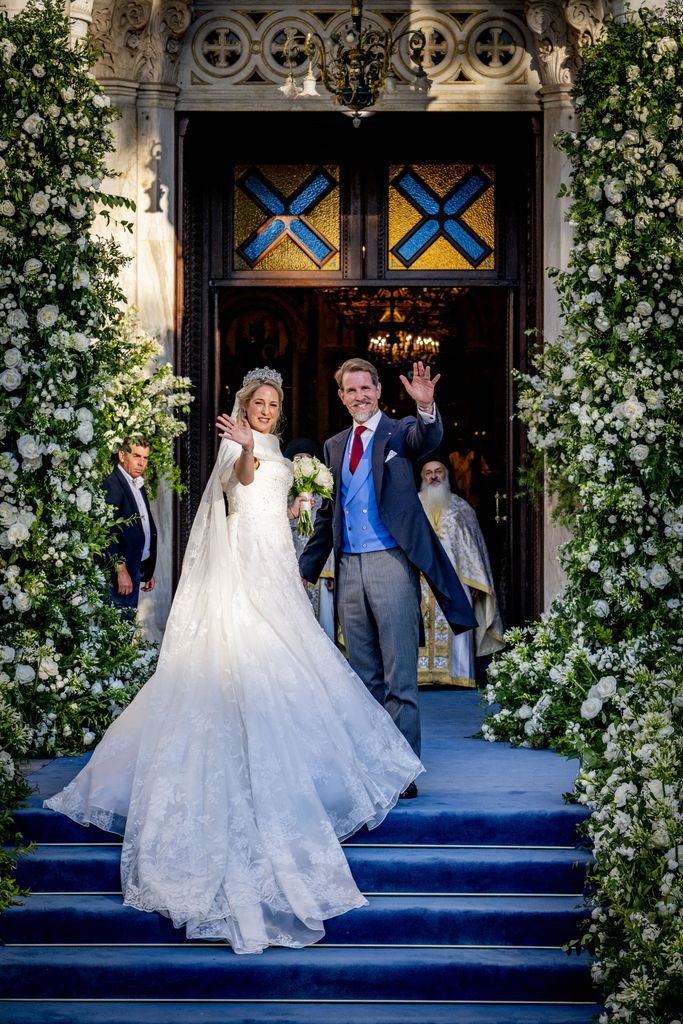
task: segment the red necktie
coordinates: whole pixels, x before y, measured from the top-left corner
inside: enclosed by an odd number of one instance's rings
[[[367,429],[362,425],[356,425],[351,450],[349,467],[352,474],[354,473],[361,458],[364,450],[361,435]]]

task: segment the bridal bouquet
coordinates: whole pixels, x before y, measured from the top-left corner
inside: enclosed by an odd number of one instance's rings
[[[327,466],[314,456],[304,455],[294,456],[293,462],[294,476],[290,494],[294,497],[309,499],[312,506],[312,500],[315,495],[325,498],[332,498],[333,477],[331,472]],[[298,536],[307,537],[313,533],[313,523],[310,506],[301,504],[297,526]]]

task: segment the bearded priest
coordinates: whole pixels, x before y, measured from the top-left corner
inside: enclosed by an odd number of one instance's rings
[[[451,489],[448,472],[448,457],[432,451],[420,465],[420,499],[429,520],[456,571],[471,604],[478,624],[476,630],[454,636],[426,582],[422,580],[422,608],[425,627],[425,646],[419,649],[418,679],[421,684],[436,683],[468,687],[476,687],[476,658],[491,655],[505,646],[503,637],[504,629],[496,597],[487,547],[474,509]]]

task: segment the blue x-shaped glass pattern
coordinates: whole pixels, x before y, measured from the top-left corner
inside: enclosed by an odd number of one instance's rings
[[[421,215],[421,219],[390,251],[407,269],[440,237],[444,237],[475,267],[479,266],[494,250],[468,225],[462,219],[463,215],[493,184],[490,178],[478,168],[472,168],[445,196],[438,196],[420,177],[413,168],[405,168],[392,180],[392,185]]]
[[[243,191],[268,217],[237,249],[238,254],[253,268],[269,253],[287,237],[291,239],[321,268],[338,250],[305,218],[338,184],[325,168],[316,169],[293,193],[286,197],[256,168],[250,168],[237,183]]]

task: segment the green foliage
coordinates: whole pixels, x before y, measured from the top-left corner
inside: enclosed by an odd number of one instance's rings
[[[595,851],[591,914],[582,943],[595,954],[594,978],[601,987],[608,1018],[632,1024],[673,1024],[683,1004],[683,617],[681,590],[683,551],[681,332],[683,323],[683,26],[679,7],[657,17],[647,12],[622,23],[608,22],[602,40],[586,51],[575,93],[581,128],[559,140],[571,160],[570,217],[576,237],[567,271],[555,274],[564,328],[535,358],[536,375],[519,375],[519,413],[559,501],[559,516],[572,533],[560,556],[568,579],[565,590],[538,624],[508,633],[509,646],[491,666],[487,699],[498,707],[483,726],[486,738],[530,746],[552,746],[582,762],[575,797],[592,811],[585,832]]]
[[[104,602],[109,570],[102,561],[114,516],[100,485],[123,438],[140,430],[152,444],[151,483],[179,484],[173,457],[174,440],[184,427],[177,416],[189,407],[188,381],[176,378],[169,365],[160,361],[161,347],[141,331],[135,318],[122,312],[126,301],[117,282],[124,259],[114,242],[93,236],[94,217],[104,209],[131,209],[130,201],[100,191],[113,141],[110,125],[117,115],[90,71],[95,56],[85,43],[69,46],[69,24],[60,2],[49,0],[44,5],[32,2],[15,18],[0,23],[0,398],[0,802],[10,810],[24,793],[15,762],[26,753],[72,753],[92,744],[150,674],[157,652],[119,612]],[[7,880],[0,891],[0,909],[11,897],[13,882]]]

